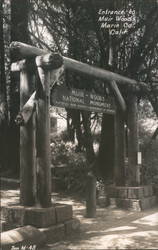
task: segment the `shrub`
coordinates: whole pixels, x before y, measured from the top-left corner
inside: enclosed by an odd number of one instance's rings
[[[140,122],[139,130],[140,134],[142,148],[143,156],[142,176],[143,184],[145,184],[158,183],[158,141],[157,139],[150,141],[150,139],[153,133],[157,123],[155,120],[156,119],[147,118],[149,119],[142,119]]]
[[[51,162],[54,168],[54,176],[60,179],[60,187],[66,192],[73,194],[83,195],[85,192],[86,178],[86,174],[88,170],[86,160],[84,153],[77,153],[75,152],[76,148],[76,145],[70,142],[67,142],[63,141],[61,137],[56,137],[51,143]]]

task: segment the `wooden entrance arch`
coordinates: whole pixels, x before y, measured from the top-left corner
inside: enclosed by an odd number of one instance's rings
[[[129,185],[136,185],[138,184],[136,176],[137,168],[137,164],[136,157],[138,149],[137,116],[137,109],[135,91],[139,91],[139,87],[137,81],[106,70],[102,69],[65,57],[39,49],[35,47],[18,42],[13,42],[11,45],[11,52],[19,55],[19,58],[24,60],[12,63],[12,71],[20,71],[20,112],[17,118],[17,122],[21,125],[20,129],[21,141],[20,160],[21,168],[21,184],[20,193],[22,205],[32,205],[39,201],[42,207],[49,207],[51,203],[51,176],[50,172],[49,127],[49,105],[50,83],[54,84],[64,68],[98,79],[105,80],[108,82],[116,101],[117,106],[116,125],[116,152],[115,161],[117,165],[115,173],[117,183],[119,184],[124,176],[124,116],[127,110],[126,104],[118,86],[125,85],[130,89],[130,98],[128,108],[128,128],[129,138],[128,143],[129,155],[129,164],[128,169],[130,174]],[[30,77],[30,72],[37,69],[39,77],[35,92],[31,92]],[[35,174],[35,169],[37,169],[38,175]],[[38,181],[39,185],[37,185],[37,177]]]

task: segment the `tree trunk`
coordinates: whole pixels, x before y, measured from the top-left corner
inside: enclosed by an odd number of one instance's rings
[[[136,186],[140,183],[137,183],[137,175],[136,177],[137,171],[137,161],[138,143],[138,116],[137,101],[137,97],[134,95],[129,95],[128,100],[128,178],[127,182],[129,186]]]
[[[126,104],[124,99],[117,85],[117,82],[113,81],[112,80],[110,87],[112,90],[113,88],[113,94],[115,98],[116,108],[116,113],[114,119],[114,137],[115,135],[114,144],[114,152],[115,150],[114,157],[114,173],[113,171],[114,177],[115,185],[120,186],[125,184],[125,171],[124,160],[125,156],[124,153],[125,144],[124,146],[125,141],[124,132],[124,114],[126,110]],[[116,47],[117,42],[118,38],[109,34],[109,63],[108,63],[112,71],[114,71],[117,67],[118,55]],[[121,8],[117,5],[120,4],[116,1],[111,1],[110,4],[110,9],[114,9]],[[114,23],[116,23],[116,18],[114,14],[113,19],[114,19]]]
[[[7,145],[6,141],[7,135],[7,107],[6,90],[6,86],[5,67],[5,57],[4,38],[4,31],[2,14],[3,12],[3,5],[4,1],[0,1],[0,35],[1,33],[0,38],[0,165],[1,171],[5,171],[7,168],[7,161],[6,163],[7,155]]]
[[[95,158],[95,154],[93,146],[93,141],[91,133],[90,122],[90,113],[86,111],[82,111],[82,118],[84,130],[84,136],[83,141],[84,139],[84,144],[86,151],[87,160],[89,164],[92,164],[93,163]]]
[[[19,41],[27,43],[30,43],[31,41],[29,36],[28,27],[28,23],[29,5],[29,0],[15,0],[11,1],[11,41]],[[12,60],[17,61],[18,59],[18,54],[17,56],[16,53],[13,55],[12,56]]]
[[[115,117],[115,161],[114,174],[115,184],[118,186],[124,186],[125,184],[125,134],[124,121],[124,117],[121,111],[117,108],[116,114]]]
[[[115,140],[114,141],[115,136],[114,131],[114,116],[112,115],[107,114],[103,114],[102,122],[102,126],[100,142],[98,158],[98,166],[102,177],[106,180],[112,180],[114,176],[114,162],[115,148],[114,144]]]
[[[9,149],[9,167],[13,173],[18,174],[19,174],[20,164],[19,157],[20,159],[19,149],[20,151],[20,132],[19,127],[15,124],[15,119],[19,111],[20,105],[20,99],[19,92],[17,91],[19,88],[19,74],[17,73],[11,73],[11,82],[9,88],[9,110],[10,114],[9,133],[9,143],[8,141]],[[28,18],[29,4],[29,0],[14,0],[12,1],[11,2],[11,41],[16,41],[27,42],[27,44],[30,40],[28,34]],[[18,60],[18,57],[15,52],[15,54],[11,54],[11,60],[12,62]]]
[[[71,111],[68,109],[67,112],[67,126],[68,140],[71,140],[69,141],[74,142],[75,140],[75,131],[74,124],[73,124]]]
[[[74,137],[72,137],[74,140],[75,134],[76,132],[77,143],[78,141],[77,149],[76,147],[77,152],[81,152],[84,145],[83,144],[83,136],[81,128],[81,126],[80,111],[78,110],[69,110],[68,113],[69,114],[69,118],[70,118],[70,116],[72,121],[71,126],[69,130],[69,134],[70,133],[74,135]]]
[[[5,59],[4,61],[5,56],[4,41],[4,34],[3,21],[2,14],[0,14],[0,35],[1,33],[0,38],[0,49],[1,47],[0,52],[0,94],[4,94],[2,95],[6,96],[6,86],[5,69]],[[0,4],[0,13],[3,13],[3,1],[1,1]]]
[[[96,177],[95,177],[93,169],[91,169],[88,173],[86,179],[87,177],[86,190],[86,217],[90,217],[92,218],[96,216]],[[93,141],[91,133],[90,122],[90,113],[85,111],[82,111],[82,118],[84,130],[84,135],[83,140],[84,146],[86,150],[86,156],[88,165],[91,167],[93,166],[95,159],[95,154],[93,146]]]

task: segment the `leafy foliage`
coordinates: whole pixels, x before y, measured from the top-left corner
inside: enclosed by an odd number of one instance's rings
[[[83,153],[77,153],[75,152],[76,148],[76,145],[71,142],[66,142],[59,137],[55,137],[57,138],[54,138],[51,144],[51,150],[52,164],[56,166],[61,164],[65,164],[65,163],[71,166],[77,165],[78,161],[81,165],[84,165],[85,161],[85,157]]]
[[[156,137],[152,139],[153,134],[155,130],[157,127],[157,120],[156,115],[153,114],[153,110],[149,102],[146,100],[147,101],[142,101],[139,105],[139,128],[140,140],[141,148],[143,155],[143,160],[142,173],[143,183],[145,184],[158,183],[158,141],[157,137]]]
[[[60,182],[60,187],[63,190],[72,194],[75,193],[81,195],[83,195],[85,191],[86,179],[86,174],[88,170],[85,155],[84,153],[76,153],[76,145],[71,142],[65,142],[60,136],[56,136],[58,137],[54,138],[51,144],[51,161],[53,168],[54,166],[54,171],[53,175],[58,178],[59,178]]]
[[[16,15],[14,17],[14,25],[9,24],[12,30],[12,39],[23,41],[27,41],[41,48],[51,50],[89,64],[98,66],[125,75],[129,76],[139,81],[145,82],[148,89],[145,93],[141,88],[138,94],[138,98],[142,100],[146,98],[149,100],[157,117],[158,117],[158,96],[157,92],[158,88],[157,80],[158,74],[158,31],[157,27],[158,23],[158,5],[156,0],[149,1],[123,0],[104,1],[104,8],[110,8],[127,9],[132,8],[136,10],[136,24],[134,28],[129,31],[127,35],[119,36],[113,39],[111,47],[111,38],[106,30],[100,28],[98,24],[98,8],[97,1],[91,0],[65,0],[38,0],[20,1],[20,9],[18,1],[11,1],[12,7],[16,7],[19,12],[12,10],[12,14],[20,13],[20,21]],[[67,164],[74,170],[87,164],[82,159],[82,153],[76,154],[74,146],[57,138],[51,145],[52,153],[52,164],[55,165]],[[91,149],[90,153],[94,154],[93,147],[94,140],[91,140],[92,132],[91,128],[92,123],[89,118],[90,114],[83,115],[80,111],[74,112],[69,111],[73,126],[80,136],[77,139],[84,137],[89,144],[83,146]],[[79,76],[75,73],[66,72],[66,85],[70,87],[76,87],[93,91],[100,93],[106,93],[104,82],[88,79],[84,76]],[[14,99],[16,104],[19,96],[18,89],[9,90],[12,94],[9,107],[13,121],[16,112],[14,103]],[[149,107],[143,104],[143,108],[145,108],[144,119],[153,117],[153,113]],[[142,128],[141,137],[145,146],[146,136],[152,135]],[[128,99],[126,88],[121,88],[124,97]],[[114,56],[111,64],[110,53],[113,48]],[[16,148],[15,143],[15,139],[10,138],[12,143],[14,141],[12,149]],[[4,14],[10,1],[6,0],[5,9]],[[7,32],[5,32],[4,39],[9,40]],[[14,150],[9,154],[15,155]],[[3,19],[8,20],[6,14]],[[15,84],[11,84],[12,88],[15,88]],[[29,21],[29,30],[26,28]],[[28,31],[31,38],[31,42],[28,35]],[[79,119],[76,119],[76,113]],[[13,92],[15,97],[13,99]],[[106,124],[104,129],[106,130]]]

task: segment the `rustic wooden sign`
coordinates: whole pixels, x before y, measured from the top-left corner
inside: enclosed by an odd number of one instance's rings
[[[68,89],[67,87],[59,86],[53,91],[53,93],[51,97],[51,104],[54,106],[74,109],[85,110],[95,112],[105,113],[114,114],[115,112],[115,107],[114,98],[110,97],[106,97],[92,92],[74,88]]]

